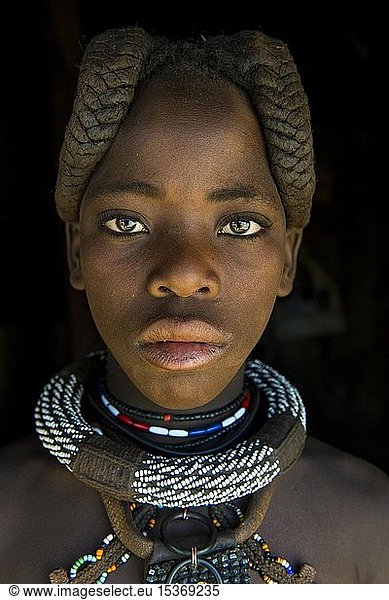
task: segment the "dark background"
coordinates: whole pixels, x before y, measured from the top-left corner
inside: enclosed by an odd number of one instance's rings
[[[273,3],[266,8],[248,8],[240,3],[233,9],[210,10],[211,6],[190,5],[135,8],[128,2],[52,1],[7,5],[7,18],[3,14],[1,39],[0,186],[1,261],[0,364],[0,441],[6,444],[32,431],[33,407],[44,383],[55,371],[93,346],[94,339],[82,295],[70,290],[66,279],[63,229],[54,209],[53,193],[58,155],[66,122],[70,114],[80,55],[91,36],[106,28],[137,23],[155,33],[176,37],[230,33],[245,28],[258,28],[287,42],[299,68],[311,104],[318,182],[312,219],[305,235],[295,290],[290,298],[279,301],[266,334],[258,349],[262,358],[286,374],[301,391],[307,407],[309,431],[324,440],[372,462],[389,472],[389,453],[387,404],[389,377],[387,342],[389,304],[386,281],[389,249],[386,219],[388,158],[388,103],[385,89],[388,57],[384,12],[371,5],[347,9],[314,3],[313,9]]]

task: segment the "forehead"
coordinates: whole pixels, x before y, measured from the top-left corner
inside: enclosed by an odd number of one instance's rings
[[[122,124],[114,141],[92,178],[89,191],[113,179],[124,180],[130,177],[137,180],[146,180],[162,188],[170,182],[188,187],[224,185],[242,180],[255,185],[261,185],[273,194],[277,193],[268,162],[266,149],[258,118],[245,94],[233,84],[223,80],[205,79],[201,77],[185,77],[181,75],[178,79],[169,77],[155,77],[141,83],[125,120]]]
[[[238,139],[240,137],[262,137],[258,120],[245,94],[235,86],[223,80],[208,79],[197,77],[190,79],[190,73],[185,81],[184,75],[180,74],[179,78],[169,78],[163,77],[153,78],[142,83],[137,93],[121,132],[125,134],[138,132],[145,135],[151,130],[158,129],[163,137],[188,138],[194,141],[206,141],[217,135]]]
[[[140,119],[147,121],[155,121],[168,115],[179,119],[177,125],[181,126],[187,122],[205,122],[209,125],[219,126],[237,117],[241,118],[244,113],[256,122],[256,118],[249,102],[244,92],[226,80],[207,78],[195,75],[181,73],[177,76],[158,76],[141,82],[136,92],[128,117],[127,121],[134,122]]]

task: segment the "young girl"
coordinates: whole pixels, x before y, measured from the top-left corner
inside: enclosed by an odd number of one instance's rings
[[[1,450],[1,578],[2,582],[55,583],[389,583],[388,478],[377,468],[306,435],[305,409],[298,391],[279,373],[250,355],[266,328],[276,299],[291,293],[302,232],[309,220],[315,178],[308,104],[296,68],[285,44],[253,30],[192,42],[153,37],[139,27],[107,31],[91,40],[81,66],[76,100],[62,149],[56,192],[57,211],[66,224],[70,281],[75,290],[84,290],[104,347],[53,377],[43,390],[35,412],[37,436]]]

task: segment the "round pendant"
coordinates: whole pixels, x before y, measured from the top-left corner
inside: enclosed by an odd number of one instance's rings
[[[216,568],[210,561],[198,557],[197,559],[196,566],[194,566],[191,559],[186,559],[177,564],[169,573],[166,580],[166,583],[210,583],[222,584],[223,582],[221,575]]]

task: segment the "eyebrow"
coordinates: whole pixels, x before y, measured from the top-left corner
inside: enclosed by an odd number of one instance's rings
[[[226,202],[240,199],[251,200],[259,200],[268,204],[272,204],[268,197],[260,193],[252,186],[241,183],[237,183],[230,186],[214,189],[207,196],[208,202]],[[132,194],[152,198],[161,199],[165,195],[162,189],[148,182],[136,180],[131,181],[117,182],[112,184],[96,195],[103,197],[109,196],[112,194]]]
[[[128,194],[128,193],[137,195],[150,197],[159,198],[163,196],[163,192],[156,186],[147,182],[135,180],[131,181],[117,182],[104,189],[102,192],[98,193],[99,196],[108,196],[112,194]]]
[[[248,185],[242,184],[237,184],[230,187],[221,188],[213,190],[208,196],[208,200],[212,202],[223,202],[236,200],[241,198],[244,199],[259,199],[260,195],[257,190],[252,187]]]

